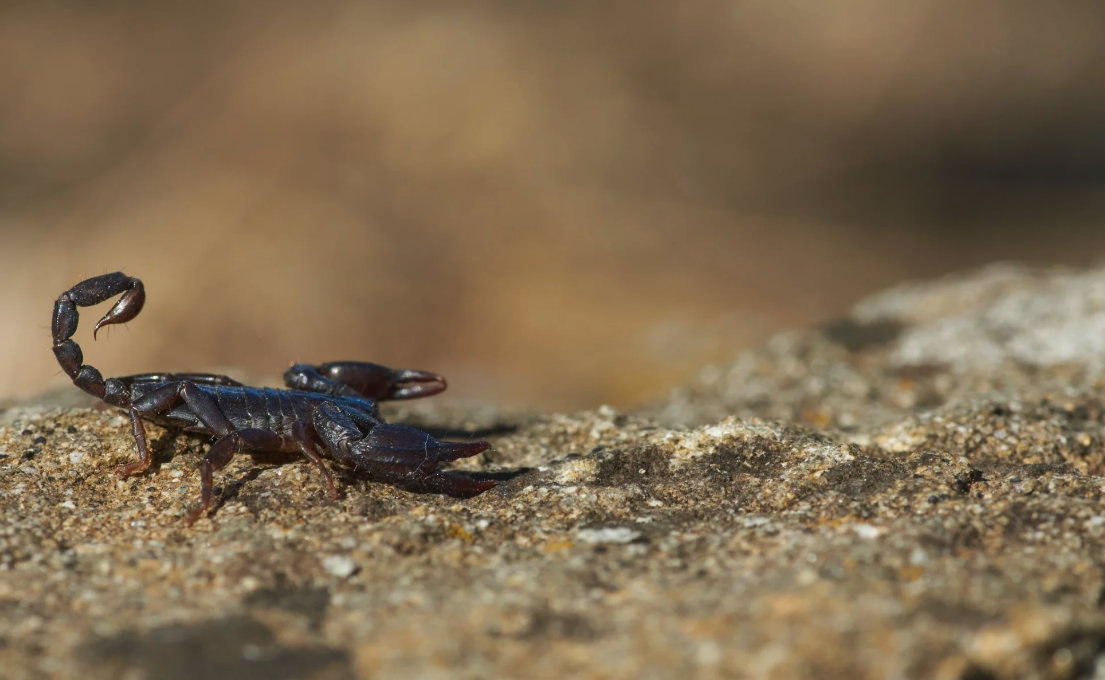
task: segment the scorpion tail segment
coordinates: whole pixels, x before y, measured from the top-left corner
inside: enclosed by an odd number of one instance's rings
[[[60,343],[54,345],[53,350],[60,365],[68,376],[73,380],[80,374],[83,364],[83,352],[77,343],[72,340],[67,339]]]
[[[318,366],[318,372],[331,380],[346,386],[363,396],[379,400],[396,400],[417,398],[429,396],[445,391],[447,384],[445,379],[437,374],[421,371],[403,369],[395,370],[375,363],[345,361],[328,363]]]

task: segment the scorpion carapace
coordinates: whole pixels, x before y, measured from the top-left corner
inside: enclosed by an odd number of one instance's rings
[[[121,294],[121,298],[96,324],[94,334],[102,327],[134,320],[145,303],[144,286],[139,280],[119,272],[89,278],[64,292],[56,301],[52,321],[53,350],[60,365],[78,388],[129,412],[139,460],[117,467],[123,477],[145,472],[152,463],[143,421],[147,420],[174,430],[212,435],[217,439],[201,462],[201,503],[184,518],[189,525],[210,509],[213,474],[228,464],[236,453],[245,452],[261,460],[283,461],[289,453],[300,453],[319,469],[333,498],[339,496],[324,457],[333,459],[355,474],[414,492],[446,494],[467,499],[493,487],[493,483],[438,470],[439,463],[477,455],[491,448],[487,441],[456,442],[440,441],[413,427],[383,423],[376,402],[429,396],[446,390],[446,380],[437,374],[412,370],[394,370],[370,362],[333,362],[316,366],[296,364],[283,374],[288,389],[252,388],[223,375],[192,373],[155,373],[104,379],[96,368],[84,363],[82,350],[72,338],[78,326],[78,307],[93,306]]]

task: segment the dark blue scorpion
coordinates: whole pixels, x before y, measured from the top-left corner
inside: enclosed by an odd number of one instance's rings
[[[190,525],[207,512],[211,503],[213,474],[227,465],[236,453],[245,452],[260,460],[285,461],[289,454],[302,454],[320,470],[332,498],[340,497],[323,457],[332,458],[355,474],[373,481],[386,482],[415,493],[439,493],[464,498],[476,496],[496,484],[438,470],[439,463],[480,454],[491,447],[486,441],[442,442],[413,427],[383,423],[376,402],[430,396],[446,390],[445,378],[429,372],[393,369],[367,362],[333,362],[316,366],[296,364],[283,375],[288,389],[251,388],[223,375],[192,373],[154,373],[104,379],[97,369],[84,363],[82,349],[71,339],[78,326],[78,307],[93,306],[121,294],[115,305],[97,322],[93,335],[104,326],[128,322],[138,316],[146,299],[141,280],[118,272],[87,279],[64,292],[55,303],[52,322],[53,351],[62,368],[80,389],[129,412],[139,460],[117,467],[122,477],[143,473],[152,463],[143,420],[148,420],[173,430],[212,435],[216,440],[202,461],[200,504],[184,518]]]

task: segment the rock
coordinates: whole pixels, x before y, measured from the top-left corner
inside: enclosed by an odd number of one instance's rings
[[[339,578],[347,578],[357,571],[357,566],[355,562],[347,556],[339,555],[332,555],[322,559],[322,567],[329,573]]]
[[[626,527],[608,527],[597,529],[581,529],[576,534],[576,539],[581,542],[594,544],[609,543],[629,543],[640,537],[642,533]]]
[[[151,426],[157,462],[145,476],[119,480],[113,466],[134,456],[132,439],[113,411],[74,406],[69,395],[13,405],[0,415],[0,668],[5,678],[349,677],[581,677],[1074,678],[1105,672],[1105,507],[1105,413],[1098,308],[1105,306],[1105,270],[1037,271],[1005,267],[889,291],[859,304],[850,317],[823,329],[783,334],[647,411],[625,415],[607,407],[575,414],[520,416],[475,411],[393,410],[388,417],[420,426],[489,431],[495,449],[459,467],[493,473],[500,485],[471,500],[413,494],[344,477],[345,498],[331,502],[317,473],[307,463],[259,464],[242,455],[219,474],[217,511],[189,529],[179,520],[196,501],[203,438],[169,437]]]

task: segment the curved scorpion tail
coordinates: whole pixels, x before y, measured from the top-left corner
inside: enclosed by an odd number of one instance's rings
[[[116,295],[122,294],[121,298],[96,324],[94,334],[103,326],[128,322],[136,317],[146,301],[142,281],[119,272],[115,272],[91,278],[79,283],[60,295],[54,306],[52,322],[53,351],[62,368],[79,388],[114,405],[128,406],[129,396],[123,384],[115,379],[105,380],[96,368],[83,364],[83,353],[78,344],[71,339],[78,326],[79,316],[77,308],[99,304]]]

